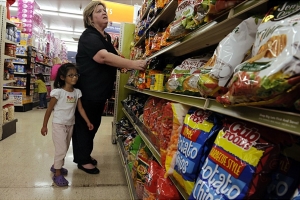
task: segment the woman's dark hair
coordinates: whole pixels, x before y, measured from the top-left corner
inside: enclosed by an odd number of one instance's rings
[[[42,73],[38,73],[40,74],[37,74],[37,77],[45,83],[44,75]]]
[[[59,68],[57,72],[57,73],[54,83],[54,88],[62,88],[65,84],[65,80],[63,80],[62,81],[61,76],[65,78],[66,78],[66,76],[69,70],[74,69],[77,71],[78,74],[78,69],[74,64],[70,63],[64,63],[66,64],[62,64]]]

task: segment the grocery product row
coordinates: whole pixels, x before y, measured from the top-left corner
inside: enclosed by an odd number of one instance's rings
[[[127,169],[127,174],[131,180],[132,191],[136,193],[135,199],[160,199],[163,190],[159,183],[160,173],[152,174],[153,167],[164,171],[164,178],[168,177],[172,179],[164,190],[170,191],[168,199],[178,199],[177,189],[184,199],[290,199],[298,196],[299,179],[300,175],[298,171],[300,159],[295,153],[299,148],[299,136],[263,126],[215,112],[194,107],[139,93],[133,93],[122,101],[123,111],[128,119],[122,118],[117,124],[117,136],[119,145],[123,147],[122,155]]]
[[[240,23],[224,38],[218,44],[213,50],[205,49],[203,53],[197,53],[192,56],[188,55],[180,57],[170,57],[166,60],[167,54],[155,57],[151,61],[148,70],[144,72],[132,71],[132,85],[137,88],[179,93],[200,96],[207,98],[215,98],[216,101],[226,106],[259,106],[283,108],[299,112],[300,94],[297,92],[299,87],[299,76],[300,72],[298,68],[299,52],[298,22],[299,16],[296,6],[298,2],[284,2],[283,4],[273,8],[263,18],[256,15],[251,16]],[[292,8],[289,15],[281,16],[280,11],[288,8]],[[206,32],[214,33],[214,26]],[[154,39],[148,42],[154,44],[155,41],[162,41]],[[183,1],[178,7],[185,5]]]

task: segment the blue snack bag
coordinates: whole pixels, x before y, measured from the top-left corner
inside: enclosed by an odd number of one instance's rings
[[[199,109],[195,108],[191,108],[188,112],[184,120],[184,124],[180,136],[179,135],[178,148],[176,154],[173,176],[182,186],[189,195],[194,187],[194,184],[200,171],[200,166],[202,166],[208,154],[218,132],[222,124],[220,119],[221,115],[214,113],[210,111],[206,111]]]

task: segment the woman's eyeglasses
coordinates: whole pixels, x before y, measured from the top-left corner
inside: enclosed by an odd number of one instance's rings
[[[77,77],[77,78],[81,75],[79,74],[70,74],[65,76],[72,78]]]

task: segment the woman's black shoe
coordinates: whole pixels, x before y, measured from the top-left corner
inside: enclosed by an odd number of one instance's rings
[[[96,163],[98,163],[96,159],[92,159],[91,162],[91,164],[96,165],[98,164]]]
[[[77,167],[78,165],[78,169],[80,169],[86,172],[86,173],[93,174],[99,174],[100,172],[100,170],[96,167],[92,169],[87,169],[83,167],[83,166],[78,164]]]

